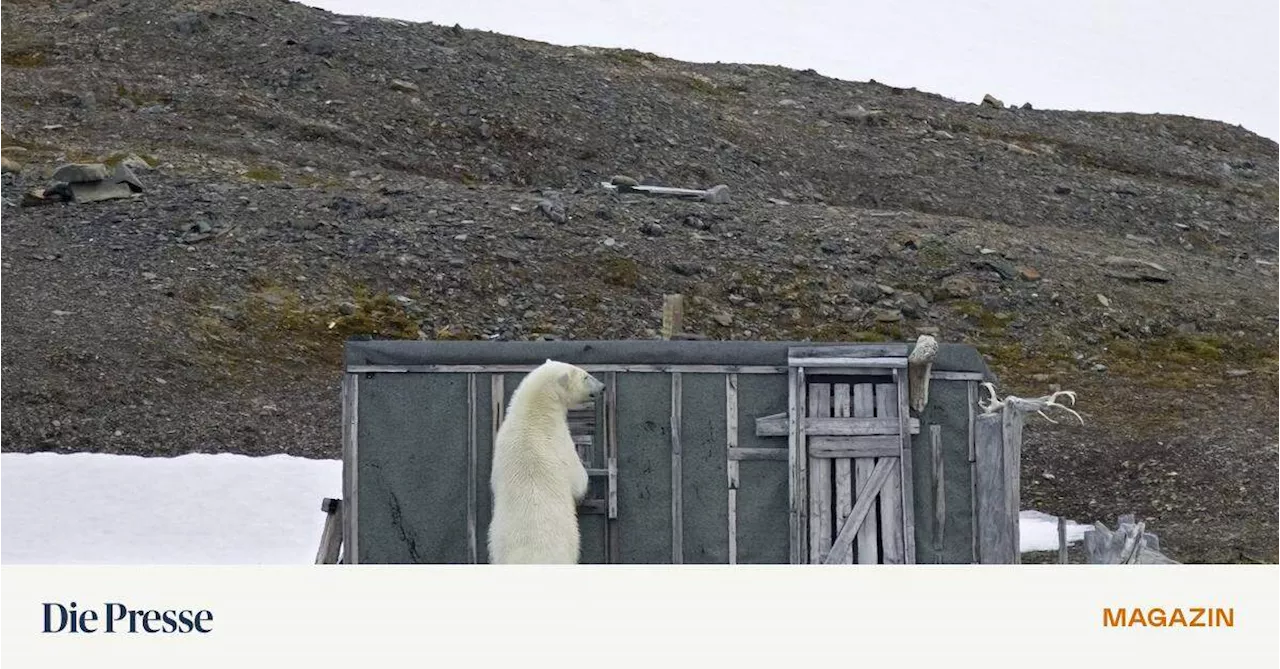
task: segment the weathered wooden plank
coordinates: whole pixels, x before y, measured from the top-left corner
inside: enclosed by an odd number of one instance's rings
[[[358,413],[359,375],[347,372],[342,378],[341,395],[342,412],[343,494],[344,503],[341,508],[343,524],[343,562],[347,564],[358,564],[359,557],[358,544],[358,519],[357,508],[358,470],[357,466],[358,434]]]
[[[596,422],[593,416],[591,419],[581,418],[576,418],[570,415],[567,421],[571,434],[578,435],[590,435],[594,433],[596,426]]]
[[[620,555],[621,551],[618,504],[618,447],[616,406],[617,408],[617,372],[608,372],[607,385],[605,392],[605,450],[608,472],[607,510],[606,523],[606,561],[615,565],[621,561]]]
[[[848,436],[899,435],[900,423],[896,416],[891,418],[875,417],[818,417],[810,418],[805,421],[805,434],[812,436]],[[790,428],[789,422],[782,414],[759,417],[756,422],[756,436],[786,436]],[[919,419],[910,418],[910,426],[911,434],[917,434],[919,430]]]
[[[578,366],[591,373],[625,372],[634,373],[659,373],[668,374],[674,372],[724,374],[730,373],[745,374],[787,374],[788,366],[766,365],[673,365],[649,364],[583,364]],[[455,364],[453,365],[348,365],[344,371],[353,374],[376,373],[526,373],[535,370],[539,365],[471,365]]]
[[[1058,549],[1058,560],[1059,564],[1068,564],[1068,547],[1066,531],[1066,518],[1059,517],[1057,523]]]
[[[902,443],[902,454],[900,458],[900,467],[902,498],[901,510],[904,553],[905,564],[916,564],[914,489],[912,435],[919,430],[910,430],[909,402],[906,375],[902,370],[896,370],[894,375],[897,406],[897,416],[899,420]]]
[[[830,547],[832,536],[832,516],[833,512],[831,478],[832,464],[829,459],[816,458],[809,454],[809,515],[810,561],[816,564],[822,564]],[[831,417],[831,385],[826,383],[808,383],[808,416],[814,418]]]
[[[789,436],[792,426],[788,412],[782,412],[765,416],[757,417],[755,422],[756,436]],[[788,383],[792,383],[791,378]]]
[[[792,366],[787,373],[787,483],[788,500],[787,518],[791,525],[791,564],[803,564],[808,561],[808,549],[804,550],[805,559],[801,559],[800,545],[808,546],[808,535],[800,531],[800,459],[801,442],[804,438],[804,423],[800,417],[800,391],[796,389],[800,384],[800,374],[805,370]],[[756,421],[756,432],[759,432],[759,421]]]
[[[887,564],[902,564],[903,558],[901,523],[901,487],[899,467],[896,461],[901,455],[901,442],[896,433],[899,424],[895,417],[896,405],[891,384],[866,385],[867,396],[858,400],[866,405],[859,408],[855,405],[855,415],[875,415],[894,426],[893,434],[879,438],[886,452],[879,457],[890,459],[891,470],[885,483],[879,502],[879,519],[873,511],[858,538],[858,563],[871,564],[882,561]],[[855,460],[858,494],[876,464],[874,460]],[[882,553],[884,558],[877,558],[877,552]]]
[[[317,553],[315,564],[334,564],[338,562],[342,544],[342,500],[327,498],[322,500],[321,511],[325,513],[325,520]]]
[[[835,527],[842,527],[852,511],[854,498],[853,465],[852,457],[864,457],[851,455],[834,460],[835,509]],[[852,417],[852,401],[851,386],[846,383],[833,385],[833,416],[839,418]],[[829,437],[815,437],[810,446],[811,454],[822,456],[823,445],[821,440],[834,439]],[[842,563],[852,564],[852,554],[847,552]]]
[[[491,458],[497,443],[497,437],[502,424],[506,409],[505,382],[505,375],[492,372],[489,376],[490,394],[490,430],[489,441]],[[489,481],[483,481],[486,492],[489,492]],[[483,533],[479,540],[487,542],[487,538]]]
[[[975,440],[975,422],[977,391],[977,382],[967,382],[967,440],[970,481],[971,549],[971,563],[979,564],[978,539],[979,532],[978,525],[976,459]]]
[[[822,357],[818,358],[789,358],[788,362],[790,366],[811,368],[811,373],[821,373],[825,368],[830,367],[865,368],[869,367],[893,369],[904,369],[908,366],[906,358],[881,357],[871,358],[843,357]]]
[[[739,421],[738,410],[738,379],[736,375],[726,375],[726,418],[727,466],[726,464],[728,498],[727,521],[728,563],[732,565],[737,563],[737,491],[739,483],[739,470],[738,461],[732,456],[738,449],[738,425]],[[782,449],[771,449],[778,451],[784,460],[787,453]]]
[[[929,379],[934,380],[961,381],[972,381],[981,382],[986,380],[986,376],[978,372],[966,372],[950,371],[932,370],[929,375]]]
[[[803,564],[808,562],[807,540],[807,458],[806,437],[804,429],[806,397],[804,391],[805,376],[804,369],[796,367],[789,370],[789,385],[788,414],[791,418],[788,438],[789,460],[789,478],[791,537],[791,560],[793,564]]]
[[[1012,528],[1013,559],[1015,564],[1021,564],[1020,539],[1020,524],[1017,520],[1020,514],[1020,465],[1021,435],[1024,418],[1024,414],[1012,406],[1007,405],[1001,412],[1001,425],[1004,454],[1005,498],[1008,517],[1013,519]]]
[[[781,374],[787,372],[788,366],[768,365],[698,365],[692,364],[672,365],[650,364],[581,364],[582,369],[592,373],[622,372],[639,373],[670,373],[678,371],[683,373],[742,374]],[[359,374],[370,373],[526,373],[536,369],[539,365],[515,365],[505,364],[485,365],[444,364],[440,365],[349,365],[343,370],[347,373]],[[982,373],[932,370],[929,376],[930,380],[983,381],[987,378]],[[869,368],[860,367],[824,367],[822,371],[829,374],[840,373],[875,374],[890,375],[893,368]]]
[[[892,430],[872,443],[863,442],[869,446],[877,446],[882,453],[879,457],[896,458],[900,448],[896,443],[897,421],[882,417],[876,418],[869,418],[876,415],[876,384],[859,384],[854,386],[854,416],[860,420],[875,420]],[[881,506],[881,513],[887,504],[887,495],[882,495],[878,505],[874,503],[858,533],[856,560],[859,564],[876,564],[880,562],[879,553],[879,528],[882,523],[876,508]],[[854,494],[860,496],[876,468],[877,458],[873,457],[854,457]],[[883,453],[884,446],[891,446],[887,453]],[[886,481],[893,481],[892,471]]]
[[[887,343],[883,344],[815,346],[792,347],[788,349],[788,357],[801,359],[808,358],[888,358],[905,357],[908,353],[908,345],[904,344]]]
[[[789,453],[787,449],[777,448],[732,448],[728,450],[728,458],[731,463],[747,460],[773,460],[784,461],[788,460]],[[736,471],[736,463],[734,466]]]
[[[478,564],[478,522],[477,518],[478,494],[478,406],[479,402],[476,373],[467,374],[468,436],[467,482],[467,496],[466,505],[468,548],[468,556],[471,564]]]
[[[851,550],[856,534],[860,530],[884,484],[894,467],[894,458],[884,458],[878,461],[863,489],[859,489],[857,499],[848,519],[834,540],[825,564],[833,564],[843,562],[845,554]]]
[[[810,373],[811,377],[816,377],[820,375],[823,377],[842,376],[846,376],[874,377],[879,376],[888,377],[892,376],[893,368],[879,367],[863,367],[824,366],[820,367],[810,367]]]
[[[1004,453],[1001,415],[978,415],[975,421],[976,485],[979,564],[1012,564],[1018,547],[1014,544],[1013,527],[1018,521],[1016,516],[1010,517],[1006,503],[1005,486],[1009,483],[1004,475]]]
[[[881,457],[898,457],[901,449],[900,441],[897,436],[882,435],[878,436],[842,437],[809,437],[808,442],[810,458],[837,459],[873,459]],[[875,462],[866,462],[864,467],[867,475]]]
[[[683,312],[684,304],[683,295],[679,294],[664,295],[662,318],[662,324],[661,335],[663,340],[669,340],[683,331]]]
[[[671,416],[670,420],[671,468],[672,557],[673,564],[683,564],[683,517],[682,468],[683,454],[681,428],[682,416],[682,376],[679,372],[671,374]]]
[[[936,557],[936,561],[940,563],[943,550],[946,525],[945,482],[945,472],[941,438],[941,425],[929,425],[932,473],[935,485],[934,496],[934,520],[933,549]]]
[[[901,422],[895,415],[888,418],[879,417],[869,418],[818,418],[806,425],[806,434],[810,436],[851,436],[898,435],[901,427]],[[912,434],[919,432],[919,424],[918,419],[909,419]]]

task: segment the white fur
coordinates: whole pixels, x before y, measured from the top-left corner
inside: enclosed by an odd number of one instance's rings
[[[495,442],[491,480],[493,499],[493,516],[489,529],[489,561],[493,564],[576,564],[580,557],[580,538],[576,507],[588,490],[588,477],[571,439],[567,418],[568,409],[585,401],[602,390],[604,385],[581,368],[565,363],[548,360],[528,375],[514,391]]]

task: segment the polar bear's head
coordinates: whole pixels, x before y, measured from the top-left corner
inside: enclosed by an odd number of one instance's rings
[[[529,376],[539,376],[539,386],[553,392],[567,408],[583,403],[592,397],[597,396],[603,391],[605,385],[580,367],[570,364],[549,359]]]

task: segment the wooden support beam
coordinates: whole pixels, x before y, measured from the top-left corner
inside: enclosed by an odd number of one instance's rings
[[[605,451],[608,473],[608,492],[606,522],[607,539],[606,558],[608,563],[616,564],[621,561],[620,530],[618,520],[618,445],[616,408],[617,404],[617,372],[608,372],[605,394],[605,414],[606,432]]]
[[[905,564],[916,564],[914,488],[912,434],[918,433],[919,428],[909,429],[912,420],[910,416],[908,392],[905,374],[900,370],[895,370],[894,378],[897,403],[897,416],[900,422],[900,432],[902,443],[902,453],[899,459],[902,491],[902,517],[904,554]]]
[[[874,456],[849,455],[835,459],[833,476],[835,491],[835,527],[841,527],[852,512],[855,495],[852,457],[874,457]],[[850,384],[845,383],[833,385],[833,418],[852,418],[852,394]],[[815,437],[810,446],[810,453],[819,457],[825,456],[822,440],[836,440],[829,437]],[[846,553],[842,563],[847,564],[852,563],[852,555]]]
[[[869,417],[846,417],[810,418],[805,421],[804,434],[811,436],[853,436],[898,435],[902,424],[897,416],[883,417]],[[756,436],[786,436],[791,427],[785,413],[756,418]],[[919,418],[909,418],[910,434],[918,434],[920,427]]]
[[[670,410],[671,472],[672,564],[683,564],[683,497],[682,472],[683,456],[682,433],[682,374],[678,372],[671,374]]]
[[[358,482],[357,458],[359,425],[359,374],[345,373],[342,378],[341,394],[342,414],[343,484],[343,495],[344,503],[341,507],[343,526],[342,536],[343,552],[342,559],[345,564],[357,564],[359,559],[357,498]]]
[[[783,461],[788,460],[788,450],[780,448],[744,448],[737,447],[733,448],[729,448],[727,452],[729,462],[734,463],[747,460],[770,460]],[[734,468],[736,473],[736,465]]]
[[[811,444],[809,450],[809,515],[810,561],[815,564],[823,564],[831,544],[833,528],[832,480],[832,465],[831,460],[813,457]],[[808,388],[809,397],[808,415],[817,419],[828,418],[831,414],[831,385],[826,383],[809,383]]]
[[[895,465],[893,458],[885,458],[878,461],[865,487],[858,492],[858,498],[848,519],[841,528],[834,541],[825,563],[832,564],[843,562],[845,553],[850,550],[857,532],[861,527],[884,483],[888,478]]]
[[[664,340],[670,340],[683,332],[684,306],[683,294],[670,294],[664,296],[662,316],[662,326],[661,335]]]
[[[872,459],[882,457],[898,457],[900,453],[900,439],[896,436],[882,435],[884,436],[834,437],[822,436],[809,438],[809,452],[811,457],[833,459]],[[871,463],[865,463],[866,472],[870,471]]]
[[[887,344],[871,344],[791,347],[788,351],[788,357],[797,359],[812,358],[899,358],[907,356],[909,347],[905,344],[885,343]]]
[[[1005,464],[1001,414],[977,416],[975,422],[976,475],[975,486],[977,501],[979,564],[1013,564],[1019,546],[1014,542],[1013,527],[1018,521],[1017,513],[1010,517],[1005,487],[1010,483],[1004,472]]]
[[[886,390],[893,386],[881,384],[858,384],[853,387],[852,415],[863,420],[876,415],[892,432],[879,437],[862,437],[863,443],[882,451],[879,458],[887,458],[892,466],[900,455],[900,442],[897,434],[898,422],[890,417],[894,415]],[[873,504],[855,539],[856,551],[856,563],[861,564],[877,564],[880,560],[879,556],[881,543],[880,532],[884,527],[876,508],[881,506],[881,512],[888,512],[884,522],[890,522],[895,517],[896,503],[882,493],[879,505]],[[858,457],[853,460],[855,498],[863,495],[878,459],[874,457]],[[884,489],[896,491],[896,478],[891,470],[884,484]],[[890,557],[895,552],[889,549]],[[896,535],[900,540],[900,532]],[[896,465],[890,468],[896,470]]]
[[[326,515],[315,563],[316,564],[338,564],[342,543],[342,500],[329,498],[322,500],[321,509]]]
[[[787,415],[795,417],[789,424],[788,434],[790,550],[791,564],[804,564],[808,562],[807,541],[807,448],[804,430],[805,392],[805,377],[804,368],[793,367],[788,370],[789,387]]]
[[[1068,564],[1068,548],[1066,532],[1066,518],[1059,517],[1057,523],[1058,547],[1058,560],[1059,564]]]
[[[478,514],[477,509],[478,499],[478,402],[477,381],[476,374],[467,374],[468,412],[468,442],[466,515],[467,523],[468,557],[472,565],[478,563]]]
[[[865,358],[848,357],[844,358],[819,357],[815,358],[789,358],[788,365],[811,368],[811,374],[822,374],[825,367],[865,368],[904,369],[908,366],[906,358],[891,357]]]
[[[941,563],[945,539],[946,521],[945,486],[945,471],[941,439],[941,425],[930,425],[929,429],[931,456],[932,474],[935,485],[934,496],[934,526],[933,547],[936,557],[935,561]]]
[[[727,560],[730,565],[737,563],[737,492],[739,484],[739,469],[738,460],[734,456],[735,451],[746,450],[766,450],[764,449],[739,449],[738,444],[739,417],[738,412],[738,378],[736,374],[728,374],[726,378],[726,449],[727,459],[726,463],[727,485],[727,527],[728,533]],[[779,459],[785,460],[787,455],[785,449],[767,449],[778,453]]]

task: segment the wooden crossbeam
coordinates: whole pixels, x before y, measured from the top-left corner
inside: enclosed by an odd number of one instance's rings
[[[859,491],[857,500],[852,511],[834,540],[823,564],[834,564],[843,562],[859,529],[870,511],[873,503],[894,467],[898,466],[897,459],[885,457],[878,460],[865,487]]]
[[[900,418],[890,417],[888,418],[806,418],[804,433],[810,436],[853,436],[900,435]],[[786,436],[790,428],[787,414],[777,414],[758,418],[756,422],[756,436]],[[918,418],[910,418],[910,434],[919,434],[920,424]]]
[[[827,357],[797,358],[793,357],[788,360],[788,366],[812,368],[823,374],[823,367],[868,368],[883,368],[890,369],[899,368],[903,369],[907,368],[907,357],[884,357],[868,358],[846,357]]]
[[[908,356],[908,344],[887,344],[831,345],[826,346],[792,347],[788,349],[788,357],[793,359],[822,358],[903,358]]]
[[[809,439],[809,456],[817,458],[864,458],[897,457],[901,454],[901,445],[899,437],[895,435],[884,435],[880,436],[842,437],[819,436]]]
[[[788,460],[789,453],[787,449],[779,448],[740,448],[734,447],[728,449],[728,460],[733,461],[756,460],[777,460],[784,461]]]

